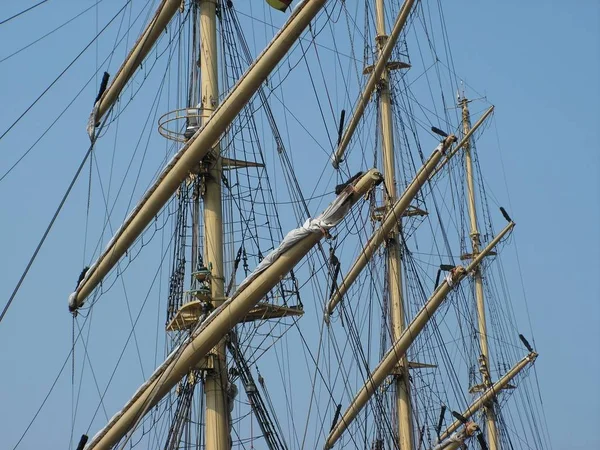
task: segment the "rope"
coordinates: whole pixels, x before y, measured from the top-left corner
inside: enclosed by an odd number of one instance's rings
[[[9,308],[17,294],[23,282],[34,262],[39,252],[63,207],[85,164],[92,151],[94,146],[94,142],[92,142],[85,154],[76,172],[61,200],[52,218],[33,253],[27,265],[2,312],[0,315],[0,323],[5,316]]]
[[[42,0],[36,4],[20,12],[15,14],[4,20],[0,22],[0,26],[1,25],[8,22],[13,19],[31,10],[32,10],[38,6],[42,5],[42,4],[47,2],[49,0]]]
[[[25,110],[0,136],[0,140],[10,132],[10,131],[37,103],[58,81],[75,63],[85,52],[100,36],[120,14],[124,10],[131,0],[128,0],[127,2],[111,19],[102,29],[80,52],[63,70]]]

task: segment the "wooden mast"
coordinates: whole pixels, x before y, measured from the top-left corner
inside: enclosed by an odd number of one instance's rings
[[[117,100],[124,87],[134,74],[144,59],[149,53],[158,39],[164,32],[167,26],[181,5],[181,0],[163,0],[156,11],[154,17],[146,27],[114,77],[113,81],[100,98],[95,106],[97,110],[94,117],[96,125]]]
[[[363,91],[360,96],[349,123],[342,136],[339,144],[332,158],[332,165],[337,169],[340,163],[354,133],[370,100],[371,96],[375,90],[388,66],[388,61],[394,48],[399,36],[405,25],[414,4],[416,0],[405,0],[397,17],[391,32],[379,46],[379,58],[374,66],[366,68],[365,73],[371,73]],[[405,68],[410,67],[409,65],[402,65],[398,68]]]
[[[386,377],[392,373],[400,360],[436,311],[453,288],[470,273],[477,268],[481,262],[510,231],[514,228],[515,224],[511,221],[505,227],[471,262],[467,267],[457,266],[450,272],[448,277],[437,287],[429,299],[404,331],[398,340],[394,342],[379,364],[369,375],[364,385],[351,402],[346,411],[332,427],[325,445],[325,450],[331,449],[364,407],[372,396],[383,383]]]
[[[389,320],[392,342],[398,340],[405,328],[405,318],[402,279],[402,266],[399,242],[402,216],[396,218],[394,227],[387,237],[386,259],[389,307]],[[395,175],[395,166],[392,110],[389,85],[389,71],[386,65],[383,70],[379,84],[379,105],[381,125],[383,171],[385,189],[384,204],[387,213],[397,200],[397,191]],[[412,431],[412,413],[407,359],[405,355],[400,359],[394,381],[395,387],[395,394],[397,433],[397,444],[401,450],[412,450],[413,446]],[[375,0],[376,24],[376,41],[379,57],[382,57],[384,46],[388,38],[386,31],[384,4],[383,0]]]
[[[84,278],[69,298],[69,309],[73,312],[83,305],[86,299],[116,264],[155,216],[177,190],[181,184],[206,156],[237,115],[257,91],[274,68],[285,55],[311,21],[328,0],[305,0],[298,4],[284,26],[247,70],[200,130],[196,132],[174,156],[123,223],[100,256],[90,267]]]
[[[383,243],[386,237],[393,228],[396,218],[403,215],[423,184],[432,179],[464,145],[490,114],[494,110],[492,105],[473,126],[468,134],[464,136],[454,148],[449,147],[453,141],[453,136],[445,139],[442,144],[437,148],[418,172],[414,179],[406,188],[403,194],[395,203],[392,208],[383,219],[381,226],[371,237],[361,253],[329,300],[325,310],[325,319],[329,324],[329,317],[360,273],[364,269],[375,252]]]
[[[488,403],[494,399],[500,391],[507,387],[512,380],[527,366],[534,363],[538,355],[536,352],[532,351],[523,358],[501,378],[499,380],[484,391],[480,397],[476,400],[465,410],[461,414],[464,418],[469,419],[478,411]],[[442,441],[448,437],[461,426],[461,421],[455,420],[440,436],[440,441]]]
[[[204,260],[211,272],[211,296],[214,307],[218,307],[223,303],[224,289],[223,247],[222,196],[221,188],[222,162],[220,155],[220,146],[218,141],[212,149],[214,159],[210,159],[210,166],[204,180]],[[226,392],[227,392],[227,367],[225,341],[221,340],[211,351],[208,356],[209,362],[204,383],[204,391],[206,400],[205,423],[206,450],[225,450],[230,448],[229,423]],[[201,104],[200,108],[201,126],[205,124],[216,108],[219,99],[218,82],[216,19],[216,0],[198,0],[200,15],[200,29],[201,43],[200,52]]]
[[[224,302],[221,188],[222,163],[218,143],[221,135],[226,129],[328,0],[304,0],[295,8],[287,22],[245,73],[219,106],[218,99],[216,52],[216,0],[198,0],[201,19],[201,128],[188,137],[182,149],[174,156],[110,242],[100,257],[92,266],[69,299],[69,307],[73,312],[82,305],[87,297],[113,267],[187,177],[196,171],[199,163],[208,163],[208,171],[204,185],[205,261],[211,270],[211,297],[217,305]],[[185,346],[176,361],[170,361],[156,378],[142,386],[123,410],[113,417],[105,428],[93,438],[88,448],[109,449],[137,425],[137,421],[169,391],[183,376],[206,362],[207,357],[212,360],[214,371],[206,376],[206,444],[209,449],[230,449],[228,410],[225,397],[227,374],[223,338],[275,284],[322,236],[310,236],[278,259],[272,267],[261,273],[251,285],[258,288],[246,288],[235,304],[245,297],[242,308],[223,308],[225,315],[215,319],[206,327],[213,330],[196,337],[191,346]],[[370,190],[380,179],[380,175],[372,170],[355,183],[349,204],[353,204]]]
[[[475,289],[478,329],[481,352],[479,360],[483,389],[488,389],[493,385],[489,370],[489,352],[482,276],[480,268],[475,267],[473,274]],[[472,247],[471,258],[475,258],[480,253],[480,234],[478,230],[475,197],[472,156],[470,141],[467,141],[464,146],[465,154],[465,165],[468,196],[468,207],[470,222],[470,235]],[[498,433],[493,403],[490,399],[484,406],[487,429],[487,440],[490,450],[498,450]],[[470,130],[470,116],[467,98],[463,96],[459,101],[462,111],[462,120],[463,132],[466,136]]]
[[[381,182],[381,175],[374,168],[364,174],[335,199],[320,217],[310,222],[318,222],[319,228],[309,225],[309,232],[302,237],[297,238],[284,250],[277,249],[279,255],[270,266],[257,273],[237,290],[218,310],[210,314],[181,346],[170,354],[167,359],[153,374],[150,379],[139,388],[129,402],[116,414],[112,418],[107,425],[92,438],[86,450],[109,450],[137,425],[142,418],[191,370],[197,367],[207,355],[248,313],[326,234],[327,230],[336,225],[360,199],[364,197],[373,187]],[[328,223],[322,223],[323,217],[327,219]]]

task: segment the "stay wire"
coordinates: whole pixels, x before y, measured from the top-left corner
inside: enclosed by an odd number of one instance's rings
[[[42,237],[19,280],[0,316],[0,323],[1,323],[20,288],[34,261],[67,199],[73,187],[85,165],[86,162],[93,150],[95,142],[95,139],[90,145],[63,197]],[[132,0],[128,0],[125,5],[121,8],[98,34],[55,80],[51,84],[38,98],[3,134],[0,139],[4,136],[51,87],[85,51],[123,10]],[[105,122],[101,125],[100,130],[104,125]]]
[[[91,76],[78,92],[52,122],[36,140],[17,160],[15,163],[0,176],[0,182],[2,182],[33,149],[52,128],[71,106],[75,102],[88,86],[97,76],[98,71]],[[123,38],[116,42],[112,52],[104,60],[101,65],[103,65],[108,61],[109,66],[117,46],[122,42]],[[0,63],[4,61],[0,59]],[[99,0],[99,2],[104,0]],[[74,19],[78,17],[77,15]]]
[[[151,123],[152,111],[154,110],[155,117],[164,86],[164,81],[167,75],[168,67],[162,77],[161,86],[154,99],[144,123],[144,126],[135,146],[133,153],[129,161],[123,178],[120,184],[113,203],[108,213],[107,211],[106,219],[103,224],[101,237],[98,240],[92,254],[96,254],[101,245],[103,235],[109,225],[110,217],[113,211],[117,205],[117,201],[125,184],[128,175],[143,139],[143,135],[149,123]],[[148,142],[151,136],[149,133],[146,145],[144,148],[144,156],[148,149]],[[128,210],[130,208],[134,193],[132,191],[127,208]],[[170,51],[168,63],[172,60],[174,53]],[[111,119],[111,123],[119,118],[119,113]],[[136,177],[136,183],[139,179],[141,166]],[[123,106],[120,106],[122,112],[127,105]],[[159,173],[158,171],[155,175],[156,178]],[[98,136],[101,134],[98,131]]]
[[[13,19],[18,17],[27,12],[47,2],[49,0],[42,0],[36,4],[20,12],[15,14],[12,16],[0,22],[0,26],[1,25],[8,22]]]
[[[79,380],[76,398],[74,397],[72,400],[72,417],[70,437],[70,450],[72,449],[73,441],[73,437],[75,433],[75,423],[79,406],[79,401],[81,397],[81,393],[83,385],[83,379],[85,371],[86,359],[87,358],[83,358],[81,370],[79,374]],[[91,327],[92,319],[92,315],[93,311],[90,311],[90,313],[83,316],[85,318],[84,325],[88,323],[89,319],[89,325],[87,328],[87,336],[82,338],[84,343],[90,341]],[[88,352],[86,347],[88,346],[84,345],[85,352]],[[73,325],[75,326],[76,321],[74,317]],[[93,370],[90,364],[90,368],[93,375]],[[79,327],[81,333],[83,332],[81,327]],[[72,395],[74,396],[74,392]],[[94,377],[95,380],[95,374]]]
[[[89,171],[87,191],[87,200],[85,220],[84,243],[82,262],[83,266],[85,266],[86,253],[88,237],[89,225],[90,209],[91,205],[92,183],[93,179],[92,175],[94,158],[89,158]]]
[[[25,50],[39,42],[57,31],[61,29],[81,16],[90,10],[95,7],[104,0],[99,0],[70,19],[40,37],[29,43],[5,57],[0,60],[0,64]]]
[[[36,412],[19,439],[12,449],[15,450],[20,444],[38,416],[43,408],[55,387],[70,359],[74,347],[72,347],[66,357],[61,367],[50,388],[44,399]],[[76,341],[81,337],[81,329],[77,336]],[[84,322],[84,326],[87,320],[87,316]]]
[[[173,237],[172,237],[165,251],[162,256],[157,270],[154,275],[149,288],[134,322],[132,329],[129,333],[124,345],[103,392],[101,393],[100,401],[88,426],[86,433],[88,432],[93,424],[100,407],[103,407],[104,399],[113,380],[120,363],[124,355],[130,340],[132,336],[146,304],[152,292],[155,283],[162,269],[164,261],[170,249],[170,246],[173,241]]]
[[[100,31],[81,51],[67,66],[44,90],[20,115],[0,136],[0,140],[6,136],[14,127],[18,123],[59,80],[75,63],[99,37],[125,9],[131,0],[128,0],[125,4],[110,20]]]
[[[0,323],[1,323],[20,288],[47,237],[64,205],[69,195],[88,159],[93,149],[95,141],[93,141],[90,145],[81,162],[74,176],[60,202],[51,220],[30,259],[16,286],[13,291],[0,316]]]

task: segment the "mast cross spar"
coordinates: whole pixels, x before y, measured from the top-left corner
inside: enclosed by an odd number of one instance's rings
[[[260,87],[264,81],[289,50],[302,32],[325,4],[327,0],[305,0],[297,5],[287,22],[257,59],[249,68],[203,126],[193,135],[164,168],[155,183],[151,186],[108,244],[101,256],[91,265],[84,278],[78,285],[76,290],[69,297],[69,309],[73,312],[80,308],[91,293],[101,282],[175,192],[188,175],[209,152],[234,119]],[[110,91],[110,86],[105,95]]]
[[[473,260],[466,268],[459,266],[455,267],[435,290],[430,298],[403,332],[398,340],[396,340],[373,372],[368,375],[366,382],[351,403],[339,422],[334,425],[324,446],[325,450],[331,449],[366,404],[373,394],[381,385],[385,379],[392,371],[422,330],[449,293],[470,273],[477,268],[485,256],[490,253],[506,234],[514,228],[515,223],[511,221]]]
[[[159,366],[147,382],[139,388],[132,398],[91,441],[87,449],[110,449],[140,422],[142,417],[168,393],[190,370],[194,369],[213,347],[231,331],[235,326],[320,240],[328,230],[338,224],[358,200],[364,196],[376,185],[382,181],[382,176],[377,170],[371,169],[345,188],[342,192],[319,217],[308,221],[301,227],[290,232],[276,249],[272,251],[242,283],[234,294],[206,318],[191,335],[189,340],[171,353],[163,364]]]

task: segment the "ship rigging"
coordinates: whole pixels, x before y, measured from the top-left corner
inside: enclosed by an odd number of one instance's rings
[[[449,40],[442,13],[432,19],[432,6],[421,0],[358,2],[315,0],[270,0],[260,21],[252,4],[218,0],[162,0],[153,13],[142,7],[148,19],[120,66],[96,64],[103,74],[87,125],[91,145],[78,172],[89,162],[88,204],[101,203],[101,213],[86,217],[85,266],[67,303],[73,316],[72,360],[73,392],[84,384],[83,375],[89,369],[99,397],[95,411],[78,411],[79,396],[73,398],[70,445],[79,449],[143,448],[228,450],[234,448],[286,448],[449,449],[478,445],[485,449],[546,448],[548,438],[530,398],[535,387],[528,377],[538,354],[519,330],[509,298],[500,255],[516,224],[504,208],[491,209],[475,142],[492,119],[493,107],[483,98],[468,100],[447,49],[444,59],[435,35],[445,50]],[[95,328],[113,314],[131,330],[111,376],[100,390],[89,357],[91,316],[103,310]],[[106,142],[118,142],[123,121],[139,122],[147,117],[126,170],[114,165],[114,151],[109,178],[121,174],[121,186],[105,185]],[[132,336],[143,377],[127,397],[120,391],[107,408],[105,396]],[[159,306],[152,323],[160,323],[161,341],[156,330],[152,372],[142,360],[146,343],[137,325],[149,297]],[[273,23],[271,6],[286,13],[284,23],[258,38],[252,27]],[[152,103],[142,94],[153,82],[159,87]],[[113,53],[126,36],[118,30]],[[126,202],[120,195],[124,185],[132,192]],[[426,58],[418,42],[426,42],[431,53]],[[136,286],[135,295],[125,285],[130,276]],[[150,138],[152,133],[166,139],[160,145]],[[432,101],[418,100],[428,88]],[[115,18],[134,9],[129,3]],[[142,146],[144,155],[137,162],[135,153]],[[162,154],[145,155],[160,146]],[[132,184],[131,167],[139,169]],[[448,102],[459,91],[457,105]]]

